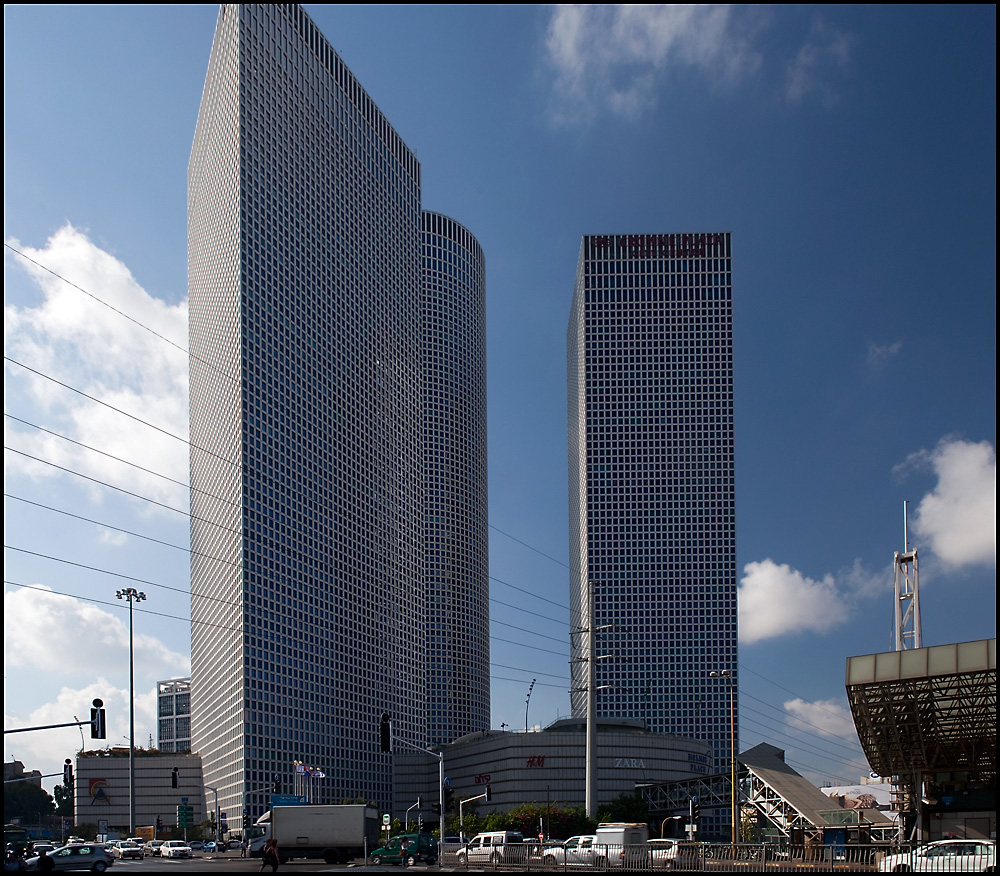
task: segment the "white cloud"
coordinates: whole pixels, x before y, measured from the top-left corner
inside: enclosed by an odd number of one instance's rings
[[[919,540],[925,541],[945,566],[956,567],[979,565],[996,567],[996,463],[994,447],[987,441],[975,443],[957,439],[945,438],[931,451],[922,450],[910,456],[900,469],[916,466],[930,466],[938,478],[936,487],[921,499],[911,520],[913,529]]]
[[[790,727],[808,734],[819,733],[826,736],[848,739],[856,739],[856,730],[852,715],[846,705],[834,700],[808,702],[797,697],[783,704],[788,715]]]
[[[559,107],[555,114],[557,121],[580,121],[606,108],[621,116],[633,118],[655,103],[657,83],[666,69],[673,67],[693,68],[714,82],[735,80],[758,69],[761,56],[751,48],[747,22],[733,23],[734,6],[588,6],[556,6],[548,28],[546,42],[549,63],[555,72],[555,97]]]
[[[825,106],[836,103],[837,95],[831,84],[835,76],[847,68],[854,42],[854,38],[818,19],[814,21],[810,38],[800,49],[793,61],[789,63],[786,73],[786,99],[793,104],[799,103],[808,95],[815,94]]]
[[[115,308],[118,314],[60,278],[14,254],[7,253],[8,265],[25,270],[43,296],[37,307],[5,303],[5,349],[8,356],[37,371],[185,440],[188,429],[188,385],[186,353],[138,326],[144,325],[182,347],[186,346],[187,302],[171,306],[145,292],[123,263],[93,244],[84,234],[68,224],[50,238],[43,249],[29,248],[12,239],[8,244]],[[10,414],[183,483],[187,481],[187,444],[15,365],[7,363],[5,410]],[[47,461],[177,507],[186,505],[186,490],[181,486],[5,417],[5,443]],[[16,453],[5,453],[5,473],[22,473],[36,479],[66,477],[65,473]],[[30,414],[11,400],[11,390],[25,394],[24,405],[40,413]],[[94,485],[89,488],[95,501],[101,501],[105,489]],[[142,503],[146,513],[156,506]]]
[[[56,673],[62,683],[82,682],[98,674],[114,678],[128,672],[128,625],[122,617],[92,603],[52,592],[44,587],[26,588],[4,592],[4,655],[5,667],[12,669],[30,668],[34,672]],[[148,684],[170,675],[189,674],[189,657],[171,650],[157,638],[141,632],[143,626],[152,627],[154,623],[144,622],[137,608],[134,641],[136,677]]]
[[[814,580],[785,564],[780,565],[769,559],[746,564],[739,588],[739,634],[741,642],[748,644],[791,633],[811,632],[825,632],[846,620],[849,614],[849,596],[838,589],[832,575],[827,575],[821,580]]]
[[[902,341],[897,341],[891,344],[879,345],[872,342],[869,346],[867,359],[869,364],[873,366],[879,366],[896,357],[902,348]]]
[[[129,733],[129,694],[127,685],[121,689],[102,676],[80,688],[65,687],[59,689],[55,699],[24,713],[4,713],[4,729],[46,726],[79,720],[89,722],[91,704],[96,697],[103,701],[107,718],[107,738],[103,740],[92,739],[88,725],[5,735],[5,759],[18,759],[29,769],[36,769],[45,774],[58,773],[57,777],[43,781],[47,789],[61,783],[62,762],[81,749],[99,749],[127,744]],[[135,702],[136,728],[135,742],[138,747],[148,747],[151,734],[155,745],[157,712],[155,686],[139,689],[138,684]]]
[[[45,588],[22,588],[4,592],[4,673],[19,680],[24,674],[33,677],[31,705],[19,710],[17,697],[5,698],[4,729],[43,726],[79,720],[89,721],[89,711],[94,697],[104,701],[108,724],[106,740],[91,740],[89,726],[27,732],[5,735],[5,758],[21,760],[26,766],[46,774],[61,771],[63,760],[83,747],[90,749],[127,744],[129,730],[128,653],[128,625],[124,617],[92,603],[51,592]],[[158,637],[143,632],[161,621],[149,619],[137,608],[135,618],[136,745],[145,747],[156,738],[156,682],[166,677],[190,675],[190,658],[167,647]],[[45,782],[49,788],[60,781],[56,778]]]

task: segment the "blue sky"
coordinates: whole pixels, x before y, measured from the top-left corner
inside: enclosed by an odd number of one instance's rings
[[[305,7],[422,163],[423,205],[458,219],[479,238],[487,258],[493,724],[524,728],[527,688],[535,677],[527,723],[544,725],[568,711],[567,506],[565,333],[580,238],[585,234],[732,231],[742,746],[769,741],[815,782],[854,782],[865,771],[843,697],[846,657],[890,649],[893,552],[903,548],[903,500],[910,500],[910,538],[920,553],[924,645],[995,637],[995,324],[996,144],[995,7]],[[114,591],[134,585],[150,597],[136,614],[137,741],[155,738],[154,681],[188,672],[187,524],[186,507],[186,167],[216,16],[216,7],[4,7],[5,356],[5,373],[5,728],[83,718],[94,695],[109,702],[110,743],[127,735],[127,614]],[[76,729],[5,737],[5,755],[49,774],[81,744]],[[25,261],[15,249],[73,282],[77,289]]]

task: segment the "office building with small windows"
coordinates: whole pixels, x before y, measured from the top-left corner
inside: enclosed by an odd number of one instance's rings
[[[574,715],[586,715],[589,660],[595,660],[597,716],[642,720],[653,731],[708,742],[713,753],[713,771],[727,772],[732,744],[729,684],[737,681],[737,594],[735,540],[731,281],[729,233],[683,234],[592,235],[583,238],[568,330],[568,404],[571,621],[576,631],[596,630],[593,655],[584,631],[571,635]]]
[[[427,601],[427,676],[428,740],[440,745],[490,726],[486,394],[485,260],[479,243],[465,227],[438,212],[422,212],[422,235],[424,428],[425,574]]]
[[[158,720],[157,729],[157,748],[164,753],[187,752],[191,747],[191,690],[190,677],[157,682],[157,693]]]
[[[421,208],[420,167],[412,152],[299,5],[226,4],[220,10],[190,158],[188,179],[192,646],[191,749],[202,757],[206,785],[219,789],[219,803],[234,830],[266,810],[275,778],[290,790],[297,764],[308,764],[325,777],[309,786],[311,803],[363,798],[389,808],[392,797],[391,758],[379,750],[376,726],[382,710],[390,713],[397,735],[424,746],[488,726],[489,681],[486,597],[484,281],[482,253],[473,236],[455,222]]]

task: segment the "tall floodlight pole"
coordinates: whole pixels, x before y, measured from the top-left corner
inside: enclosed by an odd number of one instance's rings
[[[917,549],[910,550],[908,536],[907,513],[908,502],[904,501],[904,551],[894,553],[894,650],[918,649],[922,647],[922,637],[919,596],[919,581]]]
[[[116,592],[117,599],[127,599],[129,606],[129,692],[130,696],[129,775],[130,796],[129,803],[129,814],[130,836],[135,836],[136,820],[136,804],[135,771],[134,761],[135,757],[134,660],[133,604],[147,599],[146,594],[130,587]]]
[[[530,699],[533,688],[536,682],[536,679],[533,679],[530,685],[527,693],[526,702],[525,729],[528,733],[528,708],[530,703]]]
[[[731,840],[733,846],[737,845],[738,831],[737,815],[736,750],[735,721],[734,688],[732,673],[727,669],[722,670],[714,670],[709,673],[710,677],[726,679],[729,687],[730,713],[730,743],[731,765],[731,819],[732,823]]]

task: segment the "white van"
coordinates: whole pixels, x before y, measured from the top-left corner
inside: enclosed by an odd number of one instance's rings
[[[649,855],[647,844],[649,837],[649,825],[642,823],[600,823],[597,829],[594,844],[597,866],[625,866],[631,868],[647,866]]]
[[[529,846],[525,844],[522,833],[507,831],[481,833],[477,835],[457,852],[457,859],[460,866],[468,866],[472,864],[526,864]]]

